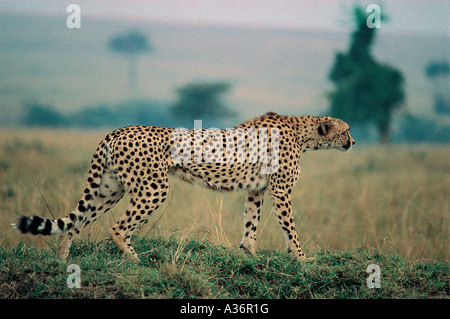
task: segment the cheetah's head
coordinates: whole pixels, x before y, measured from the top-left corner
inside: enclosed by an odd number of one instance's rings
[[[317,124],[314,128],[312,142],[314,144],[310,147],[315,150],[322,149],[326,149],[335,148],[342,151],[346,151],[350,150],[355,143],[355,141],[349,133],[350,127],[347,123],[339,119],[330,117],[317,117]]]

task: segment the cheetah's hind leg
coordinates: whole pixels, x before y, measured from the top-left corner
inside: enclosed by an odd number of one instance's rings
[[[70,248],[72,244],[73,240],[73,236],[68,234],[65,234],[60,236],[59,244],[57,252],[58,257],[63,260],[66,260],[69,254]]]
[[[150,188],[144,194],[139,191],[136,193],[131,192],[132,197],[125,213],[110,230],[110,233],[120,252],[125,256],[130,258],[135,261],[139,262],[139,258],[132,245],[131,244],[131,238],[135,230],[139,228],[139,225],[147,219],[165,200],[167,196],[168,186],[166,173],[162,173],[164,183],[158,184],[152,181]],[[139,190],[139,186],[133,189]]]

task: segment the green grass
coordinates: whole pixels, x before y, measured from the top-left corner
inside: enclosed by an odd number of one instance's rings
[[[54,243],[49,242],[49,249],[37,249],[21,243],[15,247],[0,248],[0,298],[195,298],[261,298],[265,299],[348,298],[449,298],[449,264],[443,261],[415,262],[402,258],[395,254],[382,254],[377,250],[328,251],[324,250],[315,250],[313,262],[300,263],[286,253],[273,250],[263,250],[252,256],[246,256],[237,249],[191,240],[135,238],[135,247],[141,258],[139,264],[124,260],[118,253],[114,243],[110,240],[95,242],[80,240],[75,242],[68,260],[62,261],[56,257]],[[66,270],[69,264],[78,264],[81,270],[81,288],[68,288],[66,283],[69,275]],[[367,288],[368,274],[366,270],[369,264],[378,264],[381,272],[381,288]]]

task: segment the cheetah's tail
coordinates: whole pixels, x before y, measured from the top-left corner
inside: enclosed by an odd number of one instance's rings
[[[71,214],[67,217],[55,220],[43,218],[36,216],[31,217],[25,216],[20,217],[17,223],[12,225],[23,234],[30,233],[34,235],[58,235],[63,233],[69,230],[68,228],[73,224],[69,222],[70,220],[74,221],[73,218],[77,218],[75,214]]]
[[[21,216],[16,224],[10,224],[24,234],[30,233],[34,235],[64,235],[72,229],[76,231],[85,219],[83,215],[88,214],[92,208],[90,204],[93,200],[94,196],[93,197],[94,192],[93,188],[98,186],[101,182],[103,168],[106,163],[106,145],[114,136],[115,132],[111,132],[101,143],[94,154],[94,158],[91,163],[87,185],[82,198],[79,203],[76,209],[70,213],[65,217],[57,219],[50,219],[37,216],[30,217],[26,216]]]

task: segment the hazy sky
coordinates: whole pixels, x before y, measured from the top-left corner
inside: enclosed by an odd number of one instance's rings
[[[154,100],[169,101],[175,97],[174,89],[192,81],[224,79],[234,84],[228,102],[253,116],[275,107],[280,113],[289,114],[294,110],[306,114],[316,114],[329,106],[325,94],[330,84],[327,79],[335,53],[346,48],[350,32],[354,29],[351,9],[355,0],[186,0],[90,0],[0,0],[0,22],[3,28],[0,34],[0,57],[0,96],[2,103],[0,110],[7,108],[14,111],[24,98],[38,100],[64,110],[74,110],[105,101],[114,101],[126,98],[129,93],[126,74],[127,65],[122,57],[110,53],[106,47],[107,40],[125,27],[146,27],[156,48],[151,58],[143,58],[140,64],[141,97]],[[432,113],[432,87],[422,71],[430,60],[448,60],[449,26],[449,0],[359,0],[360,5],[364,8],[373,3],[380,5],[382,13],[390,17],[390,21],[382,23],[374,53],[375,58],[401,69],[406,79],[407,106],[415,112]],[[198,25],[218,24],[223,25],[327,30],[340,32],[275,32],[267,30],[209,28],[210,30],[192,27],[183,24]],[[68,5],[74,3],[81,7],[81,29],[79,33],[65,28],[64,22],[71,13],[66,12]],[[151,22],[184,23],[178,26],[151,23]],[[1,13],[25,13],[20,18]],[[43,19],[27,15],[44,15]],[[266,50],[276,45],[278,50]],[[407,32],[415,36],[401,36]],[[46,46],[46,41],[55,46]]]
[[[0,0],[0,11],[7,12],[29,12],[42,14],[67,15],[65,11],[68,4],[73,3],[80,5],[82,15],[126,19],[142,19],[154,21],[206,24],[248,25],[262,27],[314,28],[319,29],[338,29],[348,30],[351,26],[346,20],[346,13],[355,1],[347,0],[213,0],[152,0],[148,1],[136,0],[87,1],[75,0],[63,1],[59,0],[47,1]],[[393,18],[379,31],[449,35],[449,0],[392,0],[388,1],[364,0],[358,1],[365,7],[371,3],[382,4],[382,12]]]

